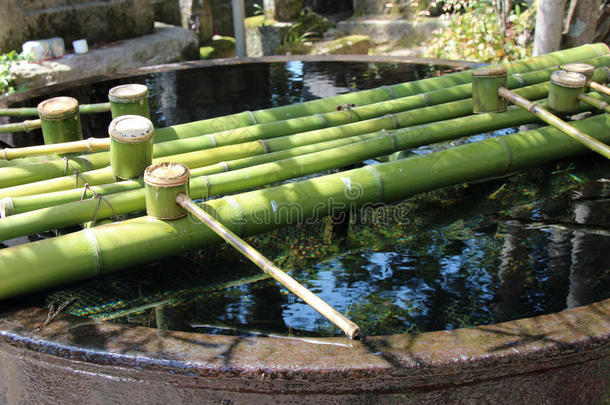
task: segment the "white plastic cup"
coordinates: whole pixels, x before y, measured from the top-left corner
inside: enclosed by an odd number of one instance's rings
[[[72,42],[74,50],[76,54],[84,54],[88,52],[88,45],[86,39],[80,39]]]
[[[38,61],[52,58],[48,43],[41,41],[26,41],[22,46],[22,53],[25,55],[30,55],[34,61]]]

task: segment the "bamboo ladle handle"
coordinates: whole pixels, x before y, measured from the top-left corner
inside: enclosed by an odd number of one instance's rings
[[[181,206],[189,212],[205,223],[224,240],[235,248],[273,278],[308,304],[342,330],[351,339],[360,337],[361,331],[357,325],[332,307],[282,270],[276,266],[246,242],[222,224],[213,218],[187,196],[181,193],[176,198],[177,204]]]

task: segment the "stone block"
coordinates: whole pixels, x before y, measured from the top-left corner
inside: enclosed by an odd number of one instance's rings
[[[320,55],[330,54],[353,55],[367,55],[373,43],[369,37],[365,35],[350,35],[327,43],[322,46],[317,47],[313,53]]]
[[[354,20],[342,21],[338,23],[337,28],[352,35],[367,35],[376,43],[381,43],[393,41],[399,41],[403,42],[405,46],[415,46],[430,37],[434,31],[443,27],[447,23],[437,18],[422,18],[415,21],[405,20],[366,20],[360,21]]]
[[[9,72],[14,79],[16,86],[24,86],[28,88],[33,88],[92,76],[109,74],[141,67],[175,62],[192,59],[198,59],[198,41],[193,31],[156,22],[154,33],[118,43],[114,45],[91,50],[87,54],[77,55],[69,55],[61,59],[36,63],[19,62],[10,68]]]
[[[74,40],[84,38],[91,44],[121,40],[151,33],[154,25],[154,15],[151,0],[37,0],[28,1],[16,0],[1,0],[0,5],[0,52],[6,52],[17,49],[26,41],[43,39],[57,36],[63,38],[65,42],[70,44]]]
[[[291,23],[282,22],[278,22],[271,25],[252,26],[246,28],[246,52],[248,57],[257,57],[277,54],[276,53],[277,49],[282,45],[282,40],[292,25]]]

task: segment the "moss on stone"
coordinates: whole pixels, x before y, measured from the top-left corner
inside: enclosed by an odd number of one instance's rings
[[[325,46],[321,53],[332,54],[367,54],[373,44],[369,36],[363,35],[352,35],[334,40]]]
[[[244,19],[244,23],[246,28],[251,28],[272,25],[276,23],[276,21],[275,20],[267,18],[263,15],[259,15],[257,16],[249,17]]]
[[[204,44],[199,50],[200,60],[210,59],[223,58],[234,57],[236,53],[235,48],[235,39],[231,37],[215,37],[211,43]]]

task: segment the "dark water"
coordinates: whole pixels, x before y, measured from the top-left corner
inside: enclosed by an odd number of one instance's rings
[[[149,89],[150,95],[151,119],[157,127],[161,127],[230,114],[302,102],[349,92],[420,79],[450,71],[448,67],[426,65],[374,63],[304,62],[295,61],[286,63],[265,63],[210,67],[171,71],[114,80],[106,80],[57,92],[51,89],[36,97],[21,103],[14,103],[11,107],[35,106],[47,98],[61,95],[75,97],[82,104],[97,103],[107,101],[108,91],[114,86],[131,83],[145,84]],[[110,113],[81,115],[84,137],[108,137],[107,128],[111,118]],[[42,143],[42,132],[38,130],[25,135],[16,135],[16,143],[22,146]],[[14,118],[13,122],[20,122],[22,118]]]
[[[606,160],[591,154],[584,158],[565,161],[500,179],[428,192],[390,206],[378,206],[249,238],[249,242],[329,303],[360,325],[366,334],[414,333],[487,324],[558,311],[610,298],[610,173]],[[304,336],[341,334],[327,321],[227,246],[216,246],[192,252],[123,273],[28,298],[33,303],[49,306],[76,299],[66,311],[83,317],[171,329],[217,333],[259,333]],[[277,105],[300,102],[354,90],[421,78],[434,73],[438,68],[390,65],[334,64],[297,63],[214,68],[206,71],[177,71],[139,78],[152,89],[155,120],[163,125]],[[414,153],[430,153],[437,149],[490,136],[484,133],[466,140],[420,148]],[[92,101],[99,101],[116,82],[102,82],[91,91]],[[73,90],[80,100],[84,89]]]

